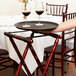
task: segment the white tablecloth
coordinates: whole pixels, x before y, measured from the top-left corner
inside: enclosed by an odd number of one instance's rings
[[[2,17],[0,17],[0,36],[1,34],[0,39],[0,48],[8,50],[10,58],[11,58],[19,63],[20,61],[13,47],[12,46],[12,45],[9,40],[8,37],[7,38],[4,34],[5,30],[6,32],[13,31],[19,31],[19,29],[18,29],[14,26],[13,25],[18,22],[23,21],[24,21],[23,16],[21,15],[16,15],[16,16]],[[33,44],[32,44],[34,48],[36,51],[37,55],[42,63],[43,60],[44,52],[44,47],[46,47],[53,44],[53,43],[55,39],[51,37],[48,36],[48,37],[37,38],[35,39],[34,40]],[[31,73],[33,73],[37,66],[36,62],[33,57],[30,51],[31,50],[29,50],[25,60],[28,67],[29,68]],[[41,17],[40,20],[47,21],[56,22],[57,23],[61,23],[62,21],[62,17],[58,17],[54,16],[55,17],[51,16],[47,16],[45,17]],[[22,54],[23,54],[26,44],[26,43],[19,40],[17,40],[15,39],[16,42],[18,46],[21,53]],[[29,32],[23,33],[18,33],[18,35],[23,36],[25,37],[30,36],[31,32],[30,30]],[[28,17],[27,20],[38,20],[38,17],[32,18],[33,17]],[[37,35],[39,34],[34,34]],[[61,34],[60,32],[59,34]]]

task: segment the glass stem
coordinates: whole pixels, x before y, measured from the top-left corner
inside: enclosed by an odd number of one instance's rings
[[[27,16],[26,18],[26,26],[27,24]]]
[[[40,14],[39,16],[39,25],[40,23]]]

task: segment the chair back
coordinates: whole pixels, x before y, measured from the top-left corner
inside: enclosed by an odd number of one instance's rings
[[[46,9],[47,15],[60,16],[62,16],[63,12],[66,13],[67,13],[68,8],[68,4],[64,5],[51,4],[47,3],[46,4]]]
[[[74,45],[73,48],[72,46],[70,51],[74,50],[75,48],[76,50],[76,28],[75,28],[65,31],[62,32],[62,51],[65,46],[64,45],[68,43],[66,42],[71,42],[71,40],[73,44],[71,44],[73,45],[69,44],[67,45],[70,47],[69,45],[71,45],[71,46]],[[68,13],[70,14],[63,13],[63,22],[74,18],[75,16],[76,18],[76,12],[72,13]],[[65,26],[64,25],[64,27],[65,27]]]

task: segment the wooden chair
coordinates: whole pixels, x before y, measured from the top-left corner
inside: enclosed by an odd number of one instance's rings
[[[1,49],[0,50],[0,71],[1,71],[8,68],[13,68],[14,64],[13,63],[14,61],[8,57],[9,54],[7,50]],[[11,62],[12,60],[12,64],[8,62]],[[8,63],[9,63],[9,64],[8,65]]]
[[[63,11],[65,13],[67,13],[68,8],[68,4],[64,5],[51,4],[47,3],[46,4],[46,11],[47,15],[60,16],[62,16]]]
[[[58,45],[55,51],[54,56],[53,56],[53,62],[52,63],[53,65],[52,66],[53,67],[52,70],[53,72],[52,73],[54,75],[54,68],[56,67],[56,68],[61,68],[61,76],[64,76],[64,61],[66,61],[66,62],[72,62],[75,63],[76,66],[76,52],[75,51],[76,51],[76,28],[73,29],[71,30],[70,31],[68,30],[68,31],[64,31],[62,33],[61,45]],[[76,12],[75,13],[69,13],[69,14],[66,14],[65,13],[63,14],[63,21],[70,20],[70,19],[73,19],[76,16]],[[45,50],[45,60],[47,60],[47,58],[49,57],[49,54],[52,47],[52,46],[47,47],[44,49]],[[74,46],[73,48],[70,48],[69,46],[66,45],[68,41],[69,42],[71,39],[74,39],[73,42],[70,43],[73,43]],[[60,62],[61,63],[61,67],[55,66],[55,62]],[[74,55],[71,56],[71,55],[68,55],[69,52],[73,51],[74,52]],[[71,60],[71,61],[68,59],[69,57],[74,57],[74,61]],[[61,58],[60,57],[59,58],[56,57],[56,55],[58,55],[61,56]],[[69,36],[69,38],[66,37],[67,34]],[[69,36],[70,34],[73,34],[73,36],[71,35],[71,36]],[[72,44],[70,44],[71,46]],[[64,26],[65,27],[65,26]],[[69,40],[69,41],[68,40]]]

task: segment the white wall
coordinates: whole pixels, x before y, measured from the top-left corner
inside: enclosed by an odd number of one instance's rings
[[[17,1],[19,0],[0,0],[0,16],[3,15],[11,15],[20,14],[21,10],[21,3]]]
[[[18,0],[0,0],[0,16],[3,15],[12,15],[21,14],[21,7],[22,3],[18,2]],[[68,12],[76,12],[76,0],[42,0],[46,2],[53,3],[64,4],[68,3],[69,7]]]

